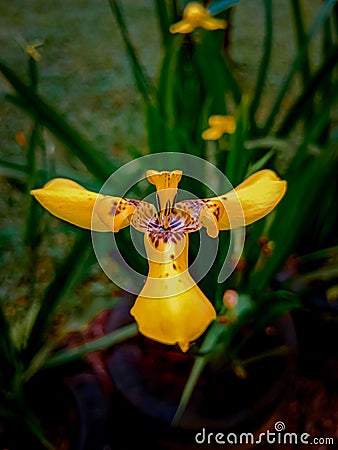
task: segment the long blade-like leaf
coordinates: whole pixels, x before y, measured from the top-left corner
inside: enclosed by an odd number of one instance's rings
[[[121,33],[124,42],[126,47],[128,56],[131,62],[134,75],[137,86],[139,90],[142,95],[144,100],[147,104],[151,103],[153,95],[154,90],[151,83],[150,78],[146,72],[145,68],[141,64],[138,57],[134,46],[131,40],[127,26],[123,15],[122,10],[117,0],[109,0],[109,4],[112,12],[115,18]]]
[[[249,112],[249,116],[251,124],[255,129],[255,122],[254,117],[257,110],[259,106],[260,101],[264,88],[271,58],[273,37],[273,23],[272,4],[272,0],[264,0],[265,14],[265,27],[264,48],[263,55],[261,59],[255,88],[254,92],[254,96],[251,102]]]
[[[316,92],[323,84],[337,64],[338,58],[338,44],[331,49],[331,50],[323,64],[310,80],[308,85],[301,95],[299,96],[291,107],[283,121],[276,132],[277,136],[285,136],[294,128],[298,121],[302,117],[302,113],[308,108],[312,101],[313,97]],[[331,94],[336,98],[337,92],[335,92],[336,95]]]
[[[332,8],[336,2],[336,0],[328,0],[321,8],[315,18],[304,41],[302,46],[297,53],[292,64],[291,64],[288,72],[285,77],[278,94],[264,125],[263,132],[264,134],[268,134],[274,124],[276,118],[280,111],[281,105],[291,82],[294,76],[302,65],[304,60],[307,58],[308,46],[313,38],[321,28],[323,24],[331,12]]]
[[[44,367],[49,368],[68,363],[83,357],[87,354],[95,351],[104,350],[125,340],[134,337],[138,334],[138,330],[137,325],[133,323],[133,324],[125,326],[102,337],[72,348],[60,351],[50,358],[46,363]]]

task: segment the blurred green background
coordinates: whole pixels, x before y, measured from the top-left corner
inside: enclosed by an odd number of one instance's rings
[[[134,158],[156,151],[166,151],[179,143],[188,143],[182,150],[205,156],[210,148],[199,138],[210,114],[229,112],[237,117],[238,127],[234,136],[224,138],[213,147],[218,167],[237,185],[250,170],[267,167],[275,170],[290,183],[287,195],[274,214],[250,228],[244,255],[248,263],[245,270],[219,286],[214,283],[215,273],[201,283],[208,296],[220,304],[224,290],[233,287],[252,297],[253,317],[261,327],[299,303],[320,330],[333,323],[336,333],[337,301],[337,138],[336,70],[337,42],[337,4],[333,1],[242,0],[224,14],[230,14],[225,46],[225,72],[220,76],[208,49],[214,48],[217,56],[222,33],[196,32],[191,40],[166,37],[167,26],[161,29],[160,2],[111,1],[112,5],[120,4],[136,54],[126,52],[122,23],[112,12],[108,1],[72,1],[67,2],[14,0],[0,4],[0,26],[1,70],[4,76],[0,78],[0,192],[0,292],[2,336],[0,340],[0,399],[5,399],[0,414],[26,411],[25,383],[45,365],[62,364],[75,357],[71,352],[49,360],[62,337],[71,330],[83,329],[99,312],[115,305],[121,294],[101,271],[92,251],[89,233],[81,232],[43,212],[28,194],[30,188],[41,186],[55,175],[73,178],[90,188],[98,190],[109,173]],[[174,114],[174,131],[166,128],[172,105],[180,114],[180,87],[197,104],[198,128],[183,139],[178,126],[178,114]],[[305,330],[303,344],[306,355],[319,355],[325,345],[329,358],[336,356],[327,341],[309,342],[309,330]],[[133,69],[142,88],[146,71],[153,86],[159,87],[158,97],[150,105],[143,101],[149,93],[138,90]],[[102,336],[97,348],[102,348],[136,333],[133,327],[121,335]],[[40,61],[35,61],[25,53],[25,45],[39,43]],[[258,242],[267,233],[276,246],[271,256]],[[225,89],[228,81],[235,80],[226,96],[222,90],[218,99],[215,80]],[[23,415],[38,437],[42,436],[40,426]],[[194,119],[186,109],[182,124]],[[181,63],[191,82],[186,85]],[[126,234],[121,233],[121,245],[126,247]],[[182,8],[177,8],[174,20],[179,20]],[[33,120],[22,108],[36,115]],[[251,100],[260,100],[253,110]],[[11,405],[14,397],[21,407]],[[291,300],[285,292],[296,294]],[[284,84],[291,72],[290,84]]]

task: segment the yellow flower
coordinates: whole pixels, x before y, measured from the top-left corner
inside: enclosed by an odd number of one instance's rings
[[[41,58],[41,54],[40,53],[37,49],[42,46],[43,46],[43,42],[39,42],[29,43],[22,38],[20,37],[19,36],[18,40],[23,49],[26,54],[37,62],[39,62]]]
[[[221,138],[224,133],[234,134],[236,126],[233,116],[224,115],[226,116],[218,115],[214,115],[209,117],[208,124],[209,124],[209,128],[205,130],[202,134],[202,138],[205,140],[217,140]]]
[[[226,194],[209,199],[185,200],[175,204],[178,187],[182,174],[180,170],[159,172],[150,169],[147,173],[148,181],[156,187],[158,210],[152,204],[142,201],[109,196],[89,191],[74,181],[63,179],[53,179],[41,189],[32,190],[32,195],[50,212],[58,217],[82,228],[105,232],[109,231],[117,232],[122,228],[129,225],[144,233],[144,240],[149,266],[149,272],[145,283],[131,310],[141,333],[150,338],[165,344],[178,344],[183,351],[187,351],[191,342],[196,340],[216,317],[216,313],[211,303],[195,283],[188,270],[188,234],[205,227],[209,236],[216,237],[219,231],[250,224],[268,214],[280,201],[286,190],[286,182],[279,179],[273,171],[263,170],[252,175],[237,187]]]
[[[221,19],[217,19],[212,17],[207,9],[203,7],[200,3],[196,2],[192,2],[187,4],[183,12],[182,16],[182,20],[170,26],[170,32],[174,34],[176,33],[187,34],[192,32],[198,27],[204,28],[206,30],[210,30],[225,29],[227,25],[226,21]]]

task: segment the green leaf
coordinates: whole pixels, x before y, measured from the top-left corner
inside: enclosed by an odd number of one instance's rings
[[[323,5],[317,14],[310,28],[306,38],[303,43],[302,47],[298,51],[285,77],[278,94],[264,125],[262,132],[262,134],[268,134],[273,126],[277,115],[280,113],[283,100],[288,90],[290,83],[297,72],[302,66],[307,57],[308,47],[311,41],[320,29],[331,12],[332,8],[336,2],[336,0],[329,0],[323,4]]]
[[[28,166],[24,164],[19,164],[15,162],[0,160],[0,176],[5,177],[9,179],[14,179],[26,185],[28,176]]]
[[[207,362],[207,358],[205,356],[201,357],[196,358],[188,379],[186,383],[177,409],[171,423],[172,427],[177,427],[179,424],[185,411],[197,382]]]
[[[46,363],[44,367],[46,368],[50,368],[71,362],[80,358],[91,352],[102,350],[104,350],[125,340],[134,337],[138,334],[138,330],[137,326],[135,323],[122,327],[100,338],[87,342],[84,344],[64,350],[60,351],[51,357]]]
[[[151,84],[150,79],[146,72],[144,67],[141,64],[137,56],[135,48],[132,43],[122,10],[122,9],[117,0],[109,0],[109,4],[112,12],[114,16],[119,28],[126,48],[129,59],[130,59],[134,75],[137,86],[144,99],[145,103],[148,104],[152,102],[153,94],[154,90]]]
[[[258,171],[266,167],[267,163],[275,156],[276,152],[274,149],[273,149],[268,152],[262,157],[258,160],[250,165],[246,173],[245,178],[249,177],[249,176]]]
[[[236,122],[236,129],[234,134],[230,135],[229,142],[230,140],[230,147],[227,159],[225,172],[230,181],[233,186],[237,186],[243,179],[248,167],[249,161],[249,153],[245,145],[247,139],[248,127],[248,120],[249,102],[248,98],[244,97],[239,109],[238,116]]]
[[[155,0],[155,3],[157,14],[159,26],[161,32],[162,40],[162,44],[165,46],[170,42],[171,36],[169,29],[170,25],[172,24],[174,19],[173,17],[169,17],[168,6],[166,1],[160,0]]]
[[[275,134],[278,136],[285,136],[290,133],[304,113],[307,111],[311,104],[315,94],[325,83],[329,74],[331,73],[336,66],[338,58],[338,44],[331,49],[322,65],[309,81],[307,86],[291,107]],[[331,93],[332,95],[331,102],[337,97],[337,91]]]
[[[176,109],[176,97],[175,93],[177,84],[182,82],[182,80],[177,80],[176,78],[179,72],[180,54],[184,37],[181,35],[175,35],[172,40],[171,44],[166,53],[161,72],[160,88],[158,94],[159,97],[163,106],[164,117],[168,123],[168,128],[173,128],[175,125],[177,112]]]
[[[302,63],[300,69],[302,77],[302,83],[304,88],[308,84],[309,78],[311,74],[309,57],[308,50],[306,44],[307,40],[307,36],[304,25],[302,6],[299,0],[290,0],[290,6],[294,20],[294,26],[296,37],[298,52],[302,51],[303,46],[304,48],[304,55]]]
[[[194,60],[198,69],[199,76],[202,78],[204,91],[206,92],[205,97],[211,97],[213,100],[212,108],[215,109],[214,114],[220,114],[224,108],[224,93],[230,94],[233,100],[236,105],[240,104],[242,96],[241,89],[236,80],[230,67],[226,56],[222,50],[222,41],[219,40],[219,35],[205,31],[202,35],[203,39],[196,45],[196,49],[193,55]]]
[[[8,322],[5,316],[1,306],[0,307],[0,352],[1,370],[5,373],[7,369],[12,373],[13,369],[17,363],[17,353],[15,348],[14,348],[10,333],[10,327]]]
[[[27,169],[28,174],[26,188],[27,204],[27,211],[25,224],[24,239],[25,244],[29,246],[32,249],[36,248],[40,239],[40,221],[42,214],[41,208],[39,207],[37,203],[29,193],[36,185],[37,181],[37,154],[38,141],[40,133],[40,125],[38,121],[34,121],[31,134],[29,140],[27,155]],[[34,267],[34,261],[31,259],[31,266]]]
[[[204,338],[203,342],[199,351],[204,354],[201,356],[197,356],[184,388],[179,404],[172,421],[172,426],[178,426],[181,419],[188,404],[199,377],[208,361],[210,356],[209,352],[211,352],[214,348],[221,336],[224,332],[224,328],[214,321],[211,325]]]
[[[259,69],[257,77],[256,85],[254,91],[254,95],[250,105],[249,112],[250,125],[254,128],[256,127],[255,120],[255,114],[258,108],[267,78],[269,66],[271,58],[273,38],[273,23],[272,4],[272,0],[264,0],[265,16],[265,31],[264,44],[263,55],[260,61]]]
[[[285,314],[290,312],[300,307],[301,303],[298,296],[288,291],[279,290],[271,293],[267,295],[261,299],[257,299],[258,308],[254,311],[253,322],[253,330],[261,330],[268,325],[274,324],[281,317]]]
[[[303,158],[292,164],[286,176],[288,183],[288,189],[284,198],[274,211],[275,216],[269,232],[269,239],[275,243],[275,246],[272,254],[265,262],[262,268],[253,270],[250,275],[250,291],[256,292],[257,296],[262,294],[266,289],[272,279],[281,268],[288,256],[296,251],[298,242],[306,229],[311,229],[311,222],[314,218],[314,211],[318,210],[317,206],[321,201],[322,196],[325,191],[328,179],[332,177],[336,166],[332,164],[331,155],[327,152],[313,158],[309,161]]]
[[[147,131],[148,145],[150,153],[156,153],[160,151],[165,148],[165,135],[166,123],[157,107],[148,104],[146,117]]]

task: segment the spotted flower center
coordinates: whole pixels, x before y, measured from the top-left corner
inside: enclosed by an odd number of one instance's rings
[[[137,220],[133,216],[132,223],[139,231],[147,233],[150,239],[154,244],[155,248],[157,248],[161,240],[165,243],[170,242],[176,244],[187,233],[199,230],[201,226],[198,221],[195,220],[187,213],[174,207],[170,208],[170,212],[162,211],[151,215],[146,215],[151,211],[147,207],[144,212],[142,206],[141,207],[140,215],[136,214]]]
[[[146,202],[140,202],[135,211],[132,218],[131,223],[135,228],[144,233],[148,234],[151,241],[157,249],[161,241],[165,243],[171,242],[175,244],[184,237],[186,233],[196,231],[201,228],[199,221],[194,219],[189,213],[174,206],[177,196],[178,184],[182,175],[182,171],[164,172],[159,172],[151,170],[147,172],[147,178],[150,183],[156,185],[156,193],[158,212],[153,205]]]

